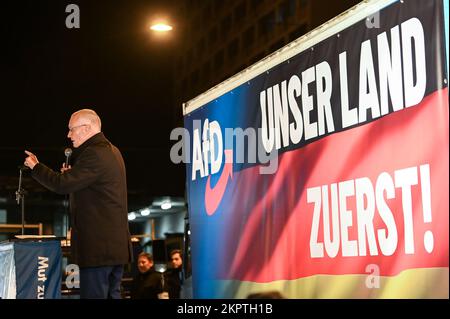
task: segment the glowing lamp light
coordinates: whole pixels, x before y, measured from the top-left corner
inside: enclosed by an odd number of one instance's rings
[[[128,220],[134,220],[136,218],[136,214],[133,212],[132,212],[128,214]]]
[[[159,24],[152,25],[150,28],[151,30],[159,32],[167,32],[172,30],[173,28],[173,27],[164,23],[157,23]]]
[[[161,204],[161,209],[166,210],[170,209],[172,206],[170,202],[165,202]]]
[[[140,212],[142,216],[148,216],[150,213],[150,209],[146,208],[146,209],[141,210],[141,212]]]

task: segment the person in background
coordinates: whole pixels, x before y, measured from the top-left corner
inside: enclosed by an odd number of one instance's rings
[[[169,255],[170,257],[170,267],[165,271],[164,275],[166,286],[166,290],[169,295],[169,299],[180,299],[180,293],[182,288],[183,278],[183,261],[182,257],[181,250],[177,249],[171,251]]]
[[[163,278],[161,273],[157,272],[154,268],[154,264],[152,255],[148,253],[142,252],[138,258],[138,267],[139,273],[134,279],[133,288],[131,292],[131,299],[159,299],[160,295],[163,291]]]
[[[38,158],[32,152],[24,151],[28,156],[23,164],[31,169],[31,176],[42,185],[52,191],[61,194],[70,194],[71,236],[71,260],[80,267],[80,297],[91,299],[121,298],[121,281],[123,273],[123,266],[132,261],[132,250],[128,222],[126,171],[124,161],[120,152],[104,135],[101,131],[101,119],[92,109],[82,109],[72,114],[69,121],[67,137],[71,139],[74,149],[72,166],[63,165],[60,172],[56,172],[39,162]]]

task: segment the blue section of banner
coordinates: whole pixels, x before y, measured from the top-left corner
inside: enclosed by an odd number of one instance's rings
[[[14,253],[16,269],[16,287],[18,299],[57,299],[61,298],[61,250],[59,241],[45,241],[43,242],[19,242],[14,244]]]

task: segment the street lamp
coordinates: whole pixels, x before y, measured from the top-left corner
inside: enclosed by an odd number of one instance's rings
[[[158,23],[151,26],[150,29],[157,32],[167,32],[172,30],[173,28],[173,27],[167,24],[163,23]]]

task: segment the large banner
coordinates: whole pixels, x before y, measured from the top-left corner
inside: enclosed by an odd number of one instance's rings
[[[185,127],[189,133],[187,176],[191,236],[194,298],[245,298],[252,293],[276,290],[287,298],[449,298],[449,110],[444,8],[441,0],[406,0],[389,4],[366,19],[354,22],[260,74],[206,103],[185,116]]]

